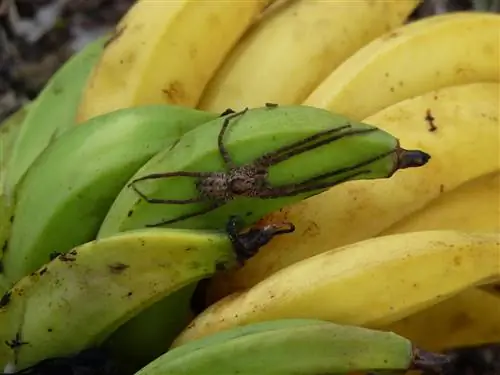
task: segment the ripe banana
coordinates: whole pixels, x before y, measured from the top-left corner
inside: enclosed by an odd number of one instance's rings
[[[265,101],[281,104],[300,104],[328,74],[361,47],[380,35],[401,25],[418,4],[419,0],[394,1],[378,0],[349,3],[344,0],[331,1],[315,0],[286,1],[281,7],[270,13],[247,32],[228,56],[203,93],[198,108],[220,112],[227,108],[242,109],[247,106],[253,107],[263,105]]]
[[[57,138],[75,123],[77,106],[82,95],[82,90],[90,74],[92,68],[97,61],[108,37],[102,37],[86,45],[82,50],[73,56],[53,75],[37,97],[31,104],[30,109],[23,122],[15,144],[13,145],[12,154],[8,164],[5,185],[5,191],[8,205],[13,203],[16,187],[28,169],[41,153]]]
[[[83,125],[73,127],[51,144],[30,169],[18,189],[10,240],[3,262],[6,277],[13,282],[42,266],[54,251],[64,253],[73,247],[94,239],[101,223],[116,196],[130,177],[150,158],[160,150],[171,147],[182,134],[219,115],[184,107],[161,105],[154,105],[120,110],[90,120]]]
[[[391,135],[367,124],[354,122],[325,110],[304,106],[266,106],[226,115],[209,122],[185,134],[173,148],[160,152],[140,169],[116,198],[99,232],[100,237],[126,230],[148,226],[167,225],[174,227],[217,229],[227,221],[227,217],[234,214],[243,217],[244,224],[250,224],[264,215],[288,204],[318,193],[328,187],[350,180],[360,179],[389,178],[399,169],[424,165],[429,159],[428,155],[419,151],[408,151],[400,148],[398,140]]]
[[[424,349],[442,351],[456,347],[471,346],[500,341],[500,319],[498,315],[500,308],[500,297],[486,291],[476,288],[470,288],[450,298],[424,310],[382,328],[384,330],[395,332],[408,338]]]
[[[83,96],[78,112],[78,121],[83,122],[95,116],[123,108],[149,104],[174,104],[192,107],[196,106],[205,86],[230,50],[263,9],[275,0],[249,0],[238,2],[233,2],[202,0],[188,0],[172,1],[142,0],[136,2],[118,24],[113,37],[106,47],[102,57],[93,72]]]
[[[278,239],[264,248],[242,268],[234,272],[223,273],[215,277],[209,289],[209,301],[213,302],[232,292],[250,287],[275,272],[291,264],[319,253],[375,236],[401,220],[426,206],[446,192],[480,176],[499,171],[500,165],[498,154],[500,147],[500,137],[498,117],[498,104],[500,100],[500,88],[498,83],[475,83],[444,88],[401,102],[367,118],[364,122],[373,124],[397,137],[404,146],[426,149],[433,157],[426,167],[407,173],[397,174],[390,179],[369,181],[352,181],[269,215],[262,222],[285,219],[295,223],[296,231],[291,235]],[[438,130],[433,131],[426,117],[430,113]]]
[[[390,332],[383,332],[351,326],[342,326],[330,322],[313,319],[282,319],[233,328],[186,344],[166,353],[139,371],[134,375],[192,375],[196,374],[211,375],[230,374],[251,375],[326,374],[339,374],[363,371],[407,370],[411,368],[423,369],[446,363],[447,357],[431,353],[424,354],[407,339]]]
[[[21,369],[48,358],[73,355],[84,349],[98,345],[119,326],[138,313],[162,298],[188,284],[209,276],[218,270],[236,266],[240,257],[250,256],[264,243],[271,239],[280,229],[272,226],[239,234],[230,226],[227,233],[157,228],[133,231],[86,243],[65,254],[61,254],[35,272],[23,278],[3,297],[0,312],[0,336],[2,343],[23,342],[25,345],[1,345],[0,350],[0,366],[5,367],[9,362]]]
[[[381,232],[380,235],[385,235],[416,231],[443,229],[451,229],[480,232],[500,232],[500,172],[498,171],[474,179],[451,191],[445,193],[423,209],[407,217]]]
[[[429,91],[450,86],[477,82],[500,81],[500,47],[498,31],[500,27],[500,15],[486,12],[453,12],[424,18],[396,29],[376,39],[359,50],[336,69],[313,91],[303,104],[329,109],[352,118],[361,120],[389,106],[408,98],[423,94]]]
[[[405,318],[401,321],[388,326],[382,329],[396,332],[410,338],[427,350],[441,350],[453,347],[472,345],[496,341],[500,341],[500,319],[497,312],[500,311],[500,298],[480,289],[471,288],[447,300],[441,302],[434,306]],[[500,172],[495,172],[472,180],[453,190],[444,194],[425,208],[395,224],[382,232],[381,236],[391,234],[426,230],[451,229],[464,231],[487,232],[500,232]]]
[[[372,328],[382,327],[432,306],[470,287],[500,281],[500,233],[475,233],[445,230],[413,232],[374,238],[348,245],[305,259],[278,272],[246,291],[233,297],[229,296],[212,305],[199,315],[176,340],[173,345],[177,346],[208,334],[244,324],[274,319],[307,317],[328,320],[336,323],[357,325]]]

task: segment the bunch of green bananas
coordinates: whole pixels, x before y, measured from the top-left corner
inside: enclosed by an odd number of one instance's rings
[[[500,241],[492,204],[481,204],[494,195],[500,165],[498,160],[499,46],[496,40],[500,16],[484,13],[462,13],[432,17],[407,25],[402,25],[419,1],[369,1],[351,6],[341,2],[252,0],[236,3],[184,0],[173,3],[138,0],[116,27],[115,33],[89,44],[58,71],[36,99],[2,125],[0,179],[1,300],[0,309],[0,368],[30,375],[45,361],[70,358],[93,348],[104,348],[121,364],[120,374],[155,375],[255,374],[272,375],[365,372],[442,367],[449,358],[418,349],[435,350],[486,339],[476,326],[454,335],[444,328],[437,341],[419,333],[433,315],[438,326],[445,317],[477,307],[482,311],[500,307],[500,298],[489,290],[475,287],[500,281]],[[491,337],[500,338],[498,316],[483,323]],[[460,48],[443,48],[456,42],[457,28],[470,30],[460,41]],[[456,216],[476,209],[469,226]],[[422,61],[422,67],[410,72],[411,55]],[[443,51],[441,59],[424,58]]]

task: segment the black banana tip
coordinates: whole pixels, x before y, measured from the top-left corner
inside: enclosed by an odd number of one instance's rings
[[[431,158],[429,154],[419,150],[410,150],[400,149],[398,153],[398,169],[402,169],[420,167],[426,165]]]
[[[441,374],[446,366],[453,362],[453,358],[451,355],[429,352],[416,347],[414,347],[413,354],[413,360],[410,369],[422,371],[426,374]]]

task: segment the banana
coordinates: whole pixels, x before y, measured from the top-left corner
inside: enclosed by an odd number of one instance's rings
[[[359,50],[336,69],[304,100],[303,104],[329,109],[354,119],[360,120],[403,100],[441,88],[476,82],[500,81],[500,46],[498,34],[500,27],[500,15],[486,12],[452,12],[421,19],[393,30],[376,39]]]
[[[474,179],[451,191],[446,193],[421,210],[393,225],[380,233],[381,236],[391,234],[417,231],[441,229],[451,229],[480,232],[500,232],[500,172],[498,171]]]
[[[261,106],[265,101],[282,104],[300,104],[329,73],[360,48],[375,38],[392,29],[401,25],[418,4],[420,0],[398,1],[389,1],[381,0],[357,2],[349,4],[344,1],[300,0],[285,2],[282,7],[271,12],[245,34],[228,56],[203,93],[197,108],[220,112],[227,108],[242,109],[247,106]]]
[[[191,342],[170,351],[155,360],[134,375],[190,375],[201,374],[206,375],[233,374],[246,375],[337,374],[365,371],[407,370],[411,368],[425,369],[434,366],[439,367],[448,361],[448,356],[424,352],[417,348],[407,339],[390,332],[383,332],[351,326],[343,326],[317,319],[285,319],[252,324],[222,332]]]
[[[212,305],[194,319],[186,330],[177,337],[173,346],[178,346],[195,339],[232,327],[266,320],[304,317],[328,320],[340,324],[358,325],[369,328],[382,327],[437,304],[472,286],[487,284],[500,280],[500,233],[476,233],[446,230],[405,233],[373,238],[328,251],[296,263],[274,274],[248,290],[233,297],[229,296]]]
[[[283,233],[279,227],[271,226],[239,234],[235,230],[235,222],[231,221],[226,233],[218,232],[156,228],[131,231],[81,245],[65,254],[61,254],[33,273],[23,278],[3,297],[0,312],[0,339],[12,345],[1,345],[0,350],[0,364],[3,368],[9,362],[22,369],[48,358],[73,355],[84,349],[97,346],[117,328],[133,316],[162,298],[188,284],[210,276],[218,270],[235,266],[243,259],[249,257],[276,234]]]
[[[0,163],[0,194],[2,194],[7,165],[12,153],[12,149],[20,131],[21,126],[28,112],[30,104],[26,104],[12,114],[0,124],[0,157],[1,155]]]
[[[16,187],[31,165],[46,148],[57,138],[74,124],[76,119],[76,112],[82,93],[84,85],[90,74],[92,67],[97,61],[108,37],[102,37],[86,45],[82,50],[73,56],[53,75],[39,94],[32,103],[13,146],[12,153],[8,165],[4,189],[8,204],[12,204]]]
[[[264,248],[242,268],[216,276],[208,289],[208,300],[212,302],[235,291],[248,288],[288,265],[322,252],[375,236],[401,220],[417,212],[444,194],[471,180],[500,170],[498,151],[500,147],[500,137],[498,117],[498,104],[500,100],[500,88],[498,83],[476,83],[439,89],[394,105],[364,120],[396,136],[404,146],[423,148],[433,156],[426,167],[407,173],[397,174],[390,179],[367,181],[353,181],[284,208],[264,218],[263,223],[286,219],[295,222],[297,230],[293,234],[279,239]],[[433,132],[427,116],[432,114],[437,129]]]
[[[95,68],[85,90],[78,112],[78,121],[83,122],[95,116],[123,108],[149,104],[172,104],[195,107],[207,83],[231,49],[264,8],[275,0],[248,0],[236,3],[220,1],[200,0],[161,1],[153,0],[136,1],[118,24],[114,36],[105,49],[101,59]],[[213,43],[206,42],[213,39]]]
[[[219,115],[184,107],[161,105],[154,105],[120,110],[90,120],[83,125],[73,127],[54,142],[38,159],[30,169],[18,189],[10,240],[3,262],[6,277],[13,282],[42,266],[54,251],[64,253],[73,247],[94,239],[101,223],[116,196],[130,177],[150,158],[161,149],[172,147],[182,134]]]
[[[174,227],[217,229],[233,214],[243,217],[244,224],[251,224],[265,214],[318,193],[328,187],[350,180],[360,179],[389,178],[399,169],[423,166],[430,156],[420,151],[408,151],[401,148],[397,139],[390,134],[367,124],[354,122],[325,110],[304,106],[261,107],[228,114],[207,123],[185,134],[176,145],[157,154],[135,174],[113,203],[99,231],[99,237],[140,227],[166,225]]]
[[[26,104],[11,115],[0,124],[0,201],[0,244],[1,248],[0,255],[0,259],[1,259],[6,248],[10,231],[11,223],[12,210],[11,206],[7,204],[3,190],[4,184],[4,179],[6,174],[8,161],[10,160],[13,145],[15,142],[19,133],[21,125],[29,109],[30,104]],[[3,276],[0,271],[0,293],[3,292],[5,282]]]
[[[476,288],[470,288],[453,297],[417,313],[382,328],[384,330],[392,331],[409,338],[423,349],[441,351],[458,347],[478,345],[500,341],[500,319],[498,315],[500,308],[500,297],[486,291]]]

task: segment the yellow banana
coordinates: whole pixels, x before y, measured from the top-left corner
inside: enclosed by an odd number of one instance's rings
[[[500,173],[497,171],[470,181],[451,191],[444,194],[426,207],[410,216],[396,223],[387,229],[382,231],[380,235],[384,235],[415,231],[442,229],[453,229],[471,231],[500,232]]]
[[[387,330],[394,331],[414,340],[428,350],[441,350],[455,346],[473,345],[500,340],[500,318],[498,314],[500,310],[500,297],[491,294],[484,290],[471,288],[430,308],[409,316],[402,320],[383,328]],[[500,232],[500,172],[495,172],[475,179],[445,194],[420,211],[397,223],[381,233],[383,235],[425,230],[448,229],[482,232]]]
[[[361,47],[382,34],[402,24],[411,11],[418,5],[419,0],[405,0],[395,1],[377,0],[349,2],[342,0],[300,0],[284,2],[283,6],[270,13],[257,24],[240,40],[211,81],[204,92],[200,101],[199,108],[219,112],[227,108],[242,109],[247,106],[254,107],[270,102],[282,104],[300,104],[331,71]]]
[[[172,1],[142,0],[136,2],[118,24],[114,36],[105,48],[102,58],[95,68],[84,93],[78,114],[78,121],[83,122],[92,117],[122,108],[148,104],[174,104],[195,107],[204,88],[229,51],[257,16],[272,0],[250,0],[235,2],[203,0],[186,0]]]
[[[444,87],[482,81],[500,81],[500,75],[500,14],[473,12],[454,12],[425,18],[398,28],[373,41],[361,49],[330,74],[310,95],[303,104],[329,109],[356,119],[362,119],[402,100]]]
[[[209,300],[213,301],[236,290],[248,288],[273,273],[300,260],[325,251],[377,235],[391,226],[426,206],[445,192],[452,190],[466,182],[500,169],[500,160],[497,153],[500,148],[500,135],[498,119],[498,104],[500,100],[500,88],[498,83],[477,83],[443,88],[396,104],[364,120],[368,123],[372,123],[398,137],[403,144],[428,150],[433,157],[426,167],[407,174],[401,174],[384,181],[352,181],[282,209],[267,217],[264,221],[281,220],[292,220],[296,226],[296,232],[265,247],[241,269],[216,276],[209,290]],[[437,130],[433,131],[425,119],[428,113],[434,116]]]
[[[382,327],[383,330],[392,331],[409,338],[417,344],[427,350],[435,350],[440,351],[456,347],[482,344],[500,341],[500,318],[498,313],[500,309],[500,297],[478,288],[470,288],[447,300],[441,302],[433,306],[387,326]]]
[[[232,327],[262,321],[286,318],[309,318],[324,319],[340,324],[357,325],[370,328],[382,327],[437,304],[472,286],[487,284],[500,280],[500,233],[474,233],[455,231],[422,231],[374,238],[329,251],[301,261],[269,277],[247,291],[220,301],[202,312],[175,341],[174,346]]]
[[[0,350],[0,369],[12,362],[21,369],[52,357],[74,355],[82,350],[100,345],[118,327],[140,312],[186,285],[208,277],[222,268],[237,266],[239,260],[250,256],[264,243],[270,240],[279,232],[279,228],[272,226],[237,234],[233,221],[226,231],[200,231],[165,229],[156,228],[132,231],[81,245],[66,254],[61,254],[31,274],[21,279],[0,299],[0,336],[2,343]],[[26,343],[19,346],[12,344],[12,340]]]

